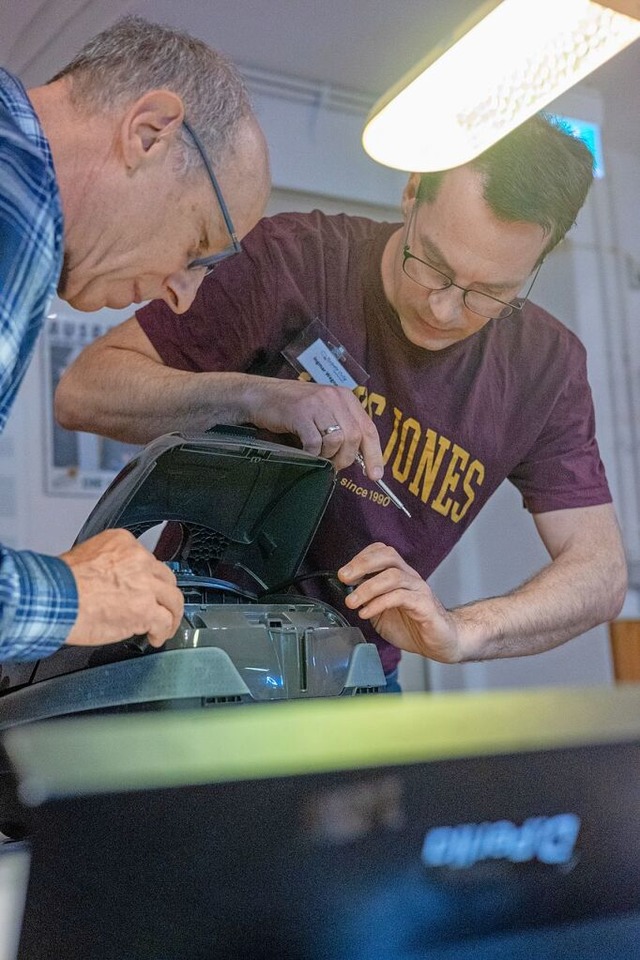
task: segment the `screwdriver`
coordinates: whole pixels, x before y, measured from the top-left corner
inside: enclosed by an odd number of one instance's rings
[[[403,511],[409,518],[412,515],[400,500],[382,480],[376,480],[375,483],[390,499],[393,504],[399,509]],[[357,452],[355,459],[362,469],[366,476],[366,471],[364,459],[361,453]]]

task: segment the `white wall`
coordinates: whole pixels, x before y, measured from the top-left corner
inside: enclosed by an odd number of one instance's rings
[[[623,247],[640,261],[640,244],[636,229],[640,163],[632,156],[618,155],[613,147],[607,151],[608,177],[596,185],[571,239],[546,264],[537,282],[536,299],[574,327],[587,345],[603,455],[618,505],[630,533],[631,554],[640,558],[635,433],[638,352],[635,347],[638,292],[623,289],[619,265]],[[310,97],[308,86],[283,98],[256,80],[255,97],[258,111],[270,143],[275,189],[269,211],[322,207],[329,212],[341,210],[395,220],[405,175],[374,165],[363,153],[359,143],[364,116],[359,103],[341,102],[327,93]],[[9,480],[7,464],[13,464],[13,492],[18,504],[15,520],[4,523],[0,508],[0,531],[7,541],[50,552],[59,552],[70,544],[93,504],[92,498],[49,497],[43,493],[43,407],[48,395],[42,387],[42,356],[37,354],[14,411],[11,429],[2,442],[14,449],[0,461]],[[502,488],[430,582],[447,605],[510,589],[546,562],[546,555],[514,490]],[[432,689],[472,689],[509,686],[609,683],[611,674],[607,635],[604,626],[548,654],[532,658],[450,667],[434,664],[426,671]],[[575,91],[558,105],[561,113],[599,120],[603,109],[595,93]],[[425,682],[424,661],[408,657],[401,672],[406,689],[421,688]],[[131,313],[102,311],[101,318],[116,322]]]

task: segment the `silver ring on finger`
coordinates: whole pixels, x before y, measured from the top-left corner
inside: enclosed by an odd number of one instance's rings
[[[321,436],[324,437],[334,433],[342,430],[342,427],[337,423],[331,425],[320,431]]]

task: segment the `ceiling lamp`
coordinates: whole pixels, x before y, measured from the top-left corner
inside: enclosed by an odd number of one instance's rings
[[[390,167],[410,171],[431,171],[451,168],[469,161],[640,36],[640,0],[488,0],[471,16],[447,43],[436,48],[373,106],[363,133],[364,150],[375,160]]]

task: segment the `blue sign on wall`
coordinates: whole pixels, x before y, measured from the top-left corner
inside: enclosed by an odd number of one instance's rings
[[[594,174],[596,178],[600,178],[604,177],[604,163],[600,125],[595,123],[561,115],[551,114],[552,118],[560,122],[575,136],[583,142],[588,147],[595,159]]]

